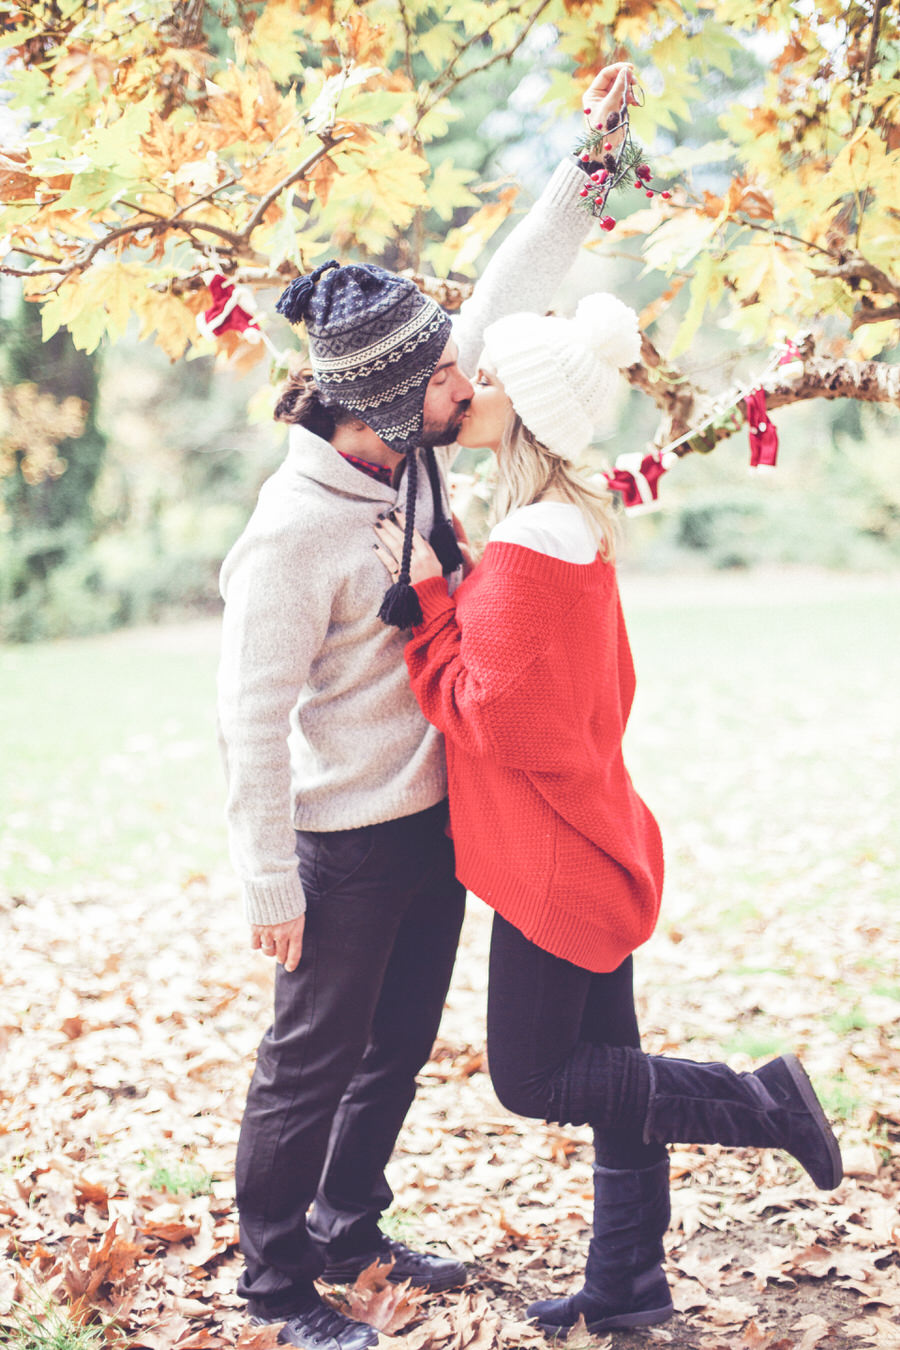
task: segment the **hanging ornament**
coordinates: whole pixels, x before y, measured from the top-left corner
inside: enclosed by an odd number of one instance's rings
[[[253,303],[250,292],[231,283],[221,274],[214,274],[208,282],[208,287],[214,303],[196,318],[197,328],[203,336],[214,340],[226,332],[235,332],[242,335],[251,343],[263,342],[274,356],[280,360],[281,355],[264,333],[253,316],[244,305]]]
[[[614,230],[616,223],[615,217],[604,213],[610,193],[618,187],[630,185],[645,192],[646,197],[653,198],[656,190],[651,189],[652,171],[645,161],[642,147],[631,138],[629,113],[627,95],[620,110],[611,112],[603,125],[591,126],[574,150],[587,179],[580,193],[586,209],[599,220],[600,227],[606,231]],[[624,132],[623,138],[616,150],[607,138],[612,132]],[[672,196],[668,190],[659,194],[667,200]],[[585,116],[590,118],[592,112],[585,107]]]
[[[614,470],[602,474],[610,489],[621,494],[626,515],[635,515],[648,512],[659,508],[658,496],[660,479],[679,458],[672,452],[642,454],[637,452],[617,456]]]
[[[750,443],[750,468],[754,471],[772,471],[776,466],[778,447],[778,433],[768,414],[764,389],[757,388],[748,393],[745,399]]]
[[[791,339],[786,339],[775,348],[780,352],[776,367],[778,375],[787,376],[792,376],[803,373],[804,363],[802,355],[796,342]]]

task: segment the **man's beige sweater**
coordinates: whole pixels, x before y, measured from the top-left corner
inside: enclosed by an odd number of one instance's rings
[[[284,462],[262,488],[254,514],[223,564],[220,583],[225,605],[219,681],[219,727],[228,784],[227,815],[232,859],[242,884],[247,918],[258,925],[285,922],[305,911],[305,900],[296,865],[294,830],[331,831],[354,828],[412,814],[437,803],[447,792],[442,738],[421,714],[409,684],[403,652],[408,634],[383,624],[377,613],[389,579],[373,550],[377,517],[401,503],[406,491],[381,484],[344,460],[328,442],[295,425]],[[475,373],[485,326],[504,314],[524,310],[544,312],[575,257],[590,223],[578,196],[585,178],[572,161],[561,163],[538,202],[496,252],[453,326],[463,371]],[[416,524],[427,539],[433,520],[430,485],[423,464],[418,477]],[[437,451],[442,470],[452,461],[453,450]]]

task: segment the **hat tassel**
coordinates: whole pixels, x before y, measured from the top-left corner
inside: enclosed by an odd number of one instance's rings
[[[316,283],[322,274],[329,269],[339,267],[337,260],[329,260],[316,268],[309,274],[299,276],[292,281],[284,291],[276,304],[276,310],[286,318],[290,323],[295,324],[305,318],[306,309],[315,287]]]

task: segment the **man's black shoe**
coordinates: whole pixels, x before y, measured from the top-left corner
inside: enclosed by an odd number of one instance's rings
[[[360,1273],[374,1262],[392,1265],[387,1278],[393,1282],[409,1281],[413,1286],[437,1292],[461,1286],[466,1282],[467,1270],[461,1261],[427,1252],[415,1252],[398,1240],[384,1236],[378,1247],[365,1253],[342,1259],[328,1260],[320,1279],[330,1283],[352,1283]]]
[[[284,1325],[278,1336],[278,1342],[308,1350],[364,1350],[378,1343],[378,1330],[365,1323],[350,1319],[317,1297],[286,1318],[253,1316],[249,1319],[252,1325],[257,1326],[284,1320]]]

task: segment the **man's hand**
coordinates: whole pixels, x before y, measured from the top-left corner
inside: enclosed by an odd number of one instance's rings
[[[632,65],[627,62],[618,62],[606,67],[599,72],[585,93],[582,104],[590,129],[604,128],[611,112],[621,112],[626,101],[633,106],[639,106],[639,101],[635,94],[636,82]],[[622,131],[609,132],[609,139],[615,148],[622,138]]]
[[[300,915],[296,919],[274,925],[251,925],[251,949],[262,951],[264,955],[275,957],[288,973],[293,972],[297,967],[301,958],[305,920],[305,915]]]

